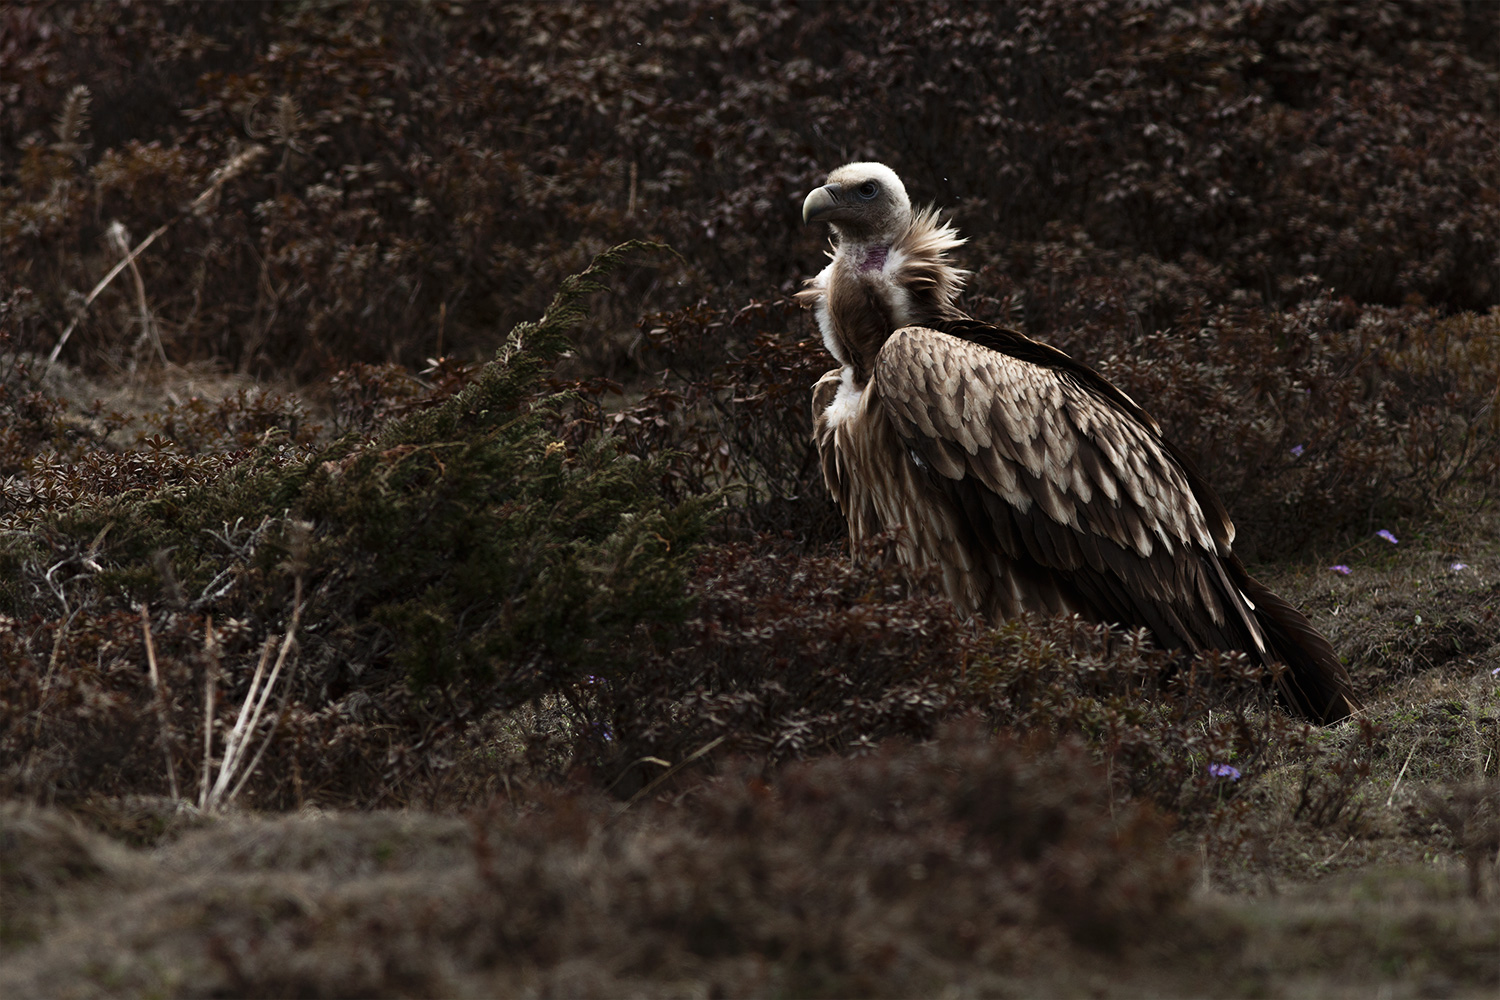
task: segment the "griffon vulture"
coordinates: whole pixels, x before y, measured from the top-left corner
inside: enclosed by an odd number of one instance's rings
[[[1087,365],[1018,333],[972,320],[954,302],[967,276],[949,261],[949,252],[965,241],[930,208],[914,212],[900,178],[882,163],[852,163],[835,171],[804,199],[804,223],[829,223],[837,236],[831,262],[797,297],[813,309],[826,346],[841,366],[818,380],[813,393],[815,437],[827,486],[840,505],[856,542],[898,527],[897,556],[907,566],[937,570],[949,599],[963,612],[1001,620],[1025,612],[1080,615],[1089,620],[1148,629],[1164,648],[1241,650],[1260,663],[1286,665],[1275,683],[1289,708],[1320,723],[1344,718],[1357,709],[1349,679],[1330,644],[1300,612],[1252,578],[1232,550],[1235,528],[1219,498],[1137,402]]]

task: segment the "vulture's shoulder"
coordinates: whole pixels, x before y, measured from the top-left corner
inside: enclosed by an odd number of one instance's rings
[[[914,332],[920,329],[930,330],[1051,372],[1055,378],[1074,385],[1142,424],[1155,434],[1160,436],[1160,428],[1156,421],[1128,395],[1091,367],[1058,349],[1030,338],[1016,331],[971,319],[938,321],[925,327],[908,328]]]
[[[1163,438],[1158,423],[1132,398],[1092,368],[1061,351],[1010,330],[967,319],[899,329],[883,345],[874,372],[875,387],[890,418],[914,454],[947,480],[975,480],[1016,507],[1038,507],[1054,521],[1106,535],[1142,554],[1151,551],[1153,535],[1227,552],[1235,531],[1225,508],[1185,456]],[[1122,523],[1117,512],[1124,507],[1136,511]]]

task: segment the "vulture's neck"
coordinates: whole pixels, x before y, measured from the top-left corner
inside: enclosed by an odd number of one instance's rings
[[[968,274],[949,263],[948,251],[964,242],[950,224],[937,222],[935,209],[920,211],[898,233],[881,238],[841,238],[828,266],[796,297],[814,310],[826,347],[851,373],[856,387],[864,387],[879,349],[894,331],[906,326],[929,324],[940,320],[967,318],[954,302]]]

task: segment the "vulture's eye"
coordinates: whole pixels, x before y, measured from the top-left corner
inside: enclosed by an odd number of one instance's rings
[[[874,180],[867,181],[856,189],[857,196],[863,200],[870,200],[876,197],[879,191],[879,186]]]

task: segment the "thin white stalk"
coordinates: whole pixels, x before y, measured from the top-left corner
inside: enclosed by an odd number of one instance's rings
[[[222,803],[227,806],[237,798],[247,781],[255,772],[261,759],[271,742],[271,737],[275,733],[284,717],[290,690],[290,683],[283,686],[282,696],[275,719],[262,739],[255,755],[241,775],[239,780]]]
[[[262,716],[294,645],[302,607],[302,583],[300,577],[296,581],[292,617],[270,674],[262,685],[260,681],[274,640],[268,638],[234,729],[226,746],[216,782],[207,799],[206,807],[211,810],[228,806],[236,798],[255,770],[283,716],[290,687],[290,672],[274,722],[266,733],[248,767],[241,768],[240,764],[253,741]],[[237,773],[240,779],[230,787]]]
[[[251,707],[256,697],[274,641],[269,636],[263,647],[257,667],[235,723],[226,739],[224,752],[220,764],[219,773],[209,797],[209,808],[213,806],[227,788],[232,778],[233,767],[238,754],[238,750]]]
[[[265,708],[272,694],[286,659],[287,653],[292,643],[293,633],[289,630],[284,638],[274,667],[261,692],[239,748],[243,751],[247,750],[252,742]],[[243,752],[237,755],[236,764],[243,756]],[[233,798],[232,792],[229,798]]]
[[[212,741],[218,667],[218,662],[212,625],[212,617],[208,616],[205,626],[204,650],[209,658],[209,667],[205,679],[205,706],[203,763],[201,768],[198,806],[201,811],[206,808],[210,788],[209,779],[212,762]]]
[[[112,281],[177,220],[173,219],[164,224],[154,231],[120,261],[100,280],[85,299],[77,314],[65,329],[48,358],[47,366],[43,374],[54,364],[77,325],[93,302]]]
[[[258,726],[265,707],[270,698],[284,662],[287,643],[290,633],[284,638],[281,651],[277,658],[275,666],[266,682],[262,687],[249,723],[246,728],[240,745],[242,749],[247,749]]]
[[[1351,844],[1354,837],[1351,835],[1338,849],[1320,862],[1319,865],[1327,865],[1332,861],[1340,854]]]
[[[1385,804],[1388,809],[1392,805],[1396,792],[1421,741],[1416,739],[1404,763],[1402,768],[1394,782]]]
[[[148,607],[144,602],[141,606],[142,626],[149,667],[149,675],[153,687],[160,730],[160,738],[165,758],[172,801],[179,801],[180,797],[170,746],[164,688],[158,668],[151,631],[151,624]]]
[[[658,787],[683,768],[709,753],[727,739],[727,735],[721,735],[671,767],[634,794],[620,810],[621,812],[633,805],[639,800],[651,794]]]
[[[133,258],[129,266],[136,292],[138,309],[140,315],[141,333],[137,341],[137,349],[143,341],[148,341],[154,346],[163,365],[168,364],[158,326],[149,306],[143,279]],[[112,244],[121,253],[130,253],[124,226],[117,221],[110,226],[109,237]]]

